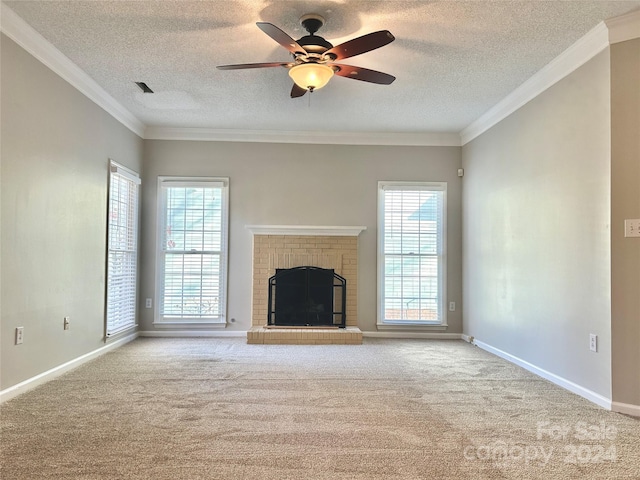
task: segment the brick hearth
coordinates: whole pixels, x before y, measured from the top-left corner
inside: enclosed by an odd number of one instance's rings
[[[327,329],[310,327],[306,328],[284,328],[252,327],[247,333],[247,343],[252,344],[302,344],[306,345],[323,344],[348,344],[353,345],[362,343],[362,333],[358,327],[348,327],[344,329],[336,328]]]

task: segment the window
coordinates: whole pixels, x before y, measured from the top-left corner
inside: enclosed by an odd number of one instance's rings
[[[378,260],[379,304],[378,325],[446,325],[445,301],[446,243],[446,183],[379,182],[379,199]]]
[[[159,201],[158,290],[158,303],[156,323],[175,324],[195,323],[200,324],[226,324],[226,288],[228,212],[228,179],[214,178],[191,178],[159,177]]]
[[[114,162],[110,162],[109,190],[108,203],[108,223],[107,228],[108,234],[106,316],[106,336],[109,337],[136,326],[137,247],[138,233],[138,200],[140,180],[138,174]]]

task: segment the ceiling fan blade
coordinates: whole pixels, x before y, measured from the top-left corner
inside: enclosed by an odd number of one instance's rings
[[[304,96],[307,92],[308,90],[298,86],[298,85],[294,83],[291,92],[291,98],[296,98]]]
[[[306,53],[305,49],[298,44],[295,40],[279,28],[272,24],[267,22],[257,22],[256,24],[260,29],[274,40],[293,54],[300,53],[304,54]]]
[[[265,68],[282,66],[283,67],[287,67],[291,65],[290,63],[286,62],[274,62],[270,63],[257,63],[241,64],[227,65],[217,66],[216,68],[220,70],[248,69],[257,68]]]
[[[397,77],[382,72],[354,66],[341,64],[331,64],[332,67],[339,67],[335,74],[344,77],[377,84],[390,85]]]
[[[337,60],[352,57],[384,46],[392,42],[396,38],[387,30],[382,30],[358,37],[331,48],[323,54],[328,55]]]

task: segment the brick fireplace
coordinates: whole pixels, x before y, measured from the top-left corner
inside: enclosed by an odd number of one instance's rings
[[[246,226],[253,234],[252,327],[247,335],[248,343],[313,344],[341,343],[348,344],[359,344],[362,340],[362,334],[357,327],[357,302],[358,236],[367,227],[327,226],[253,226]],[[331,269],[346,279],[346,329],[300,328],[267,328],[268,304],[268,280],[279,269],[291,268],[300,266],[312,266]]]

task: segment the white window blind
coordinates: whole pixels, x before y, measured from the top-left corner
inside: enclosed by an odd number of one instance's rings
[[[108,242],[106,320],[106,333],[107,337],[136,326],[136,310],[138,215],[138,201],[140,180],[137,174],[111,161],[110,170],[108,208]]]
[[[380,304],[379,323],[388,324],[446,324],[444,304],[445,248],[445,218],[446,184],[404,183],[380,182],[379,189],[380,203],[379,256],[379,278]]]
[[[226,305],[227,225],[227,179],[180,179],[161,177],[159,181],[160,203],[160,241],[158,259],[158,291],[160,295],[157,323],[225,323]]]

